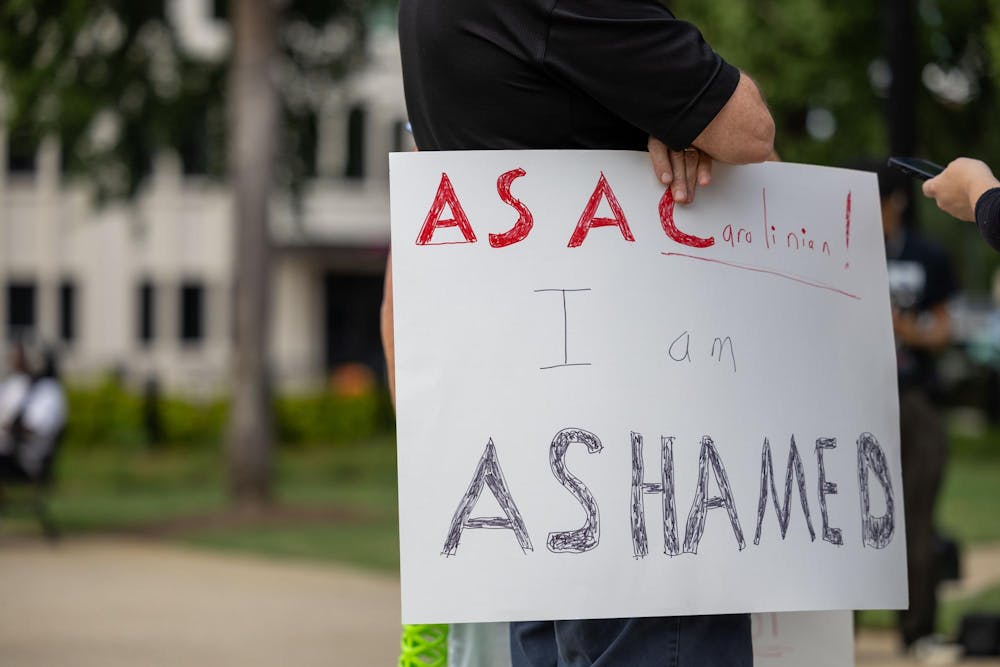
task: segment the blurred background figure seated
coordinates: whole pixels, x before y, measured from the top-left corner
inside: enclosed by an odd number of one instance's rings
[[[0,479],[5,479],[14,474],[13,469],[18,466],[14,455],[15,445],[15,426],[20,420],[32,382],[31,374],[25,350],[21,343],[15,343],[11,348],[9,355],[9,373],[0,384]]]
[[[40,371],[32,375],[23,346],[17,346],[12,353],[11,374],[0,386],[0,481],[28,482],[39,481],[44,476],[66,422],[67,408],[65,393],[59,380],[56,356],[53,351],[46,351]]]

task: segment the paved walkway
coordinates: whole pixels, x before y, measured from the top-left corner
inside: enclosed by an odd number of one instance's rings
[[[198,667],[313,666],[391,666],[398,660],[399,627],[399,580],[345,568],[296,564],[224,555],[150,543],[111,541],[67,541],[54,549],[41,544],[0,544],[0,665],[7,667]]]
[[[399,580],[343,567],[274,561],[181,548],[153,541],[92,540],[66,542],[53,549],[35,541],[0,541],[0,666],[9,667],[228,666],[392,666],[397,662],[399,633]],[[858,666],[900,667],[919,664],[899,658],[895,633],[863,632],[857,636]],[[1000,544],[969,553],[963,594],[1000,582]],[[1000,667],[1000,659],[962,663],[982,667]]]

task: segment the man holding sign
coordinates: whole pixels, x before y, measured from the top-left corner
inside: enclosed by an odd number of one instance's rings
[[[696,187],[710,182],[712,160],[737,164],[763,161],[773,155],[774,123],[754,82],[711,50],[694,26],[680,20],[655,0],[514,0],[510,2],[464,2],[460,0],[401,0],[399,22],[407,106],[419,150],[516,149],[648,149],[656,175],[672,191],[674,202],[692,203]],[[516,622],[510,627],[513,665],[752,665],[749,616],[742,615]],[[392,330],[385,334],[392,369]],[[517,241],[497,234],[497,245]],[[391,287],[384,312],[391,317]]]

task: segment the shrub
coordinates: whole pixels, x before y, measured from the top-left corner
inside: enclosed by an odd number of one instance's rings
[[[91,388],[71,388],[67,389],[68,417],[64,442],[67,446],[84,447],[107,444],[138,446],[146,441],[142,422],[142,407],[140,398],[128,392],[114,379],[110,378]]]
[[[64,444],[70,447],[137,447],[145,445],[191,446],[218,445],[224,437],[229,403],[222,399],[202,401],[174,396],[164,396],[158,400],[152,413],[141,396],[128,391],[112,378],[94,387],[72,387],[67,390],[69,414]],[[393,413],[387,392],[380,390],[347,396],[324,392],[279,397],[275,399],[275,423],[279,442],[298,445],[321,443],[343,444],[367,440],[378,434],[390,432],[393,427]]]
[[[379,395],[372,392],[354,396],[338,396],[328,393],[282,397],[276,400],[276,421],[279,440],[284,443],[301,444],[325,442],[332,443],[354,442],[371,438],[379,431]]]

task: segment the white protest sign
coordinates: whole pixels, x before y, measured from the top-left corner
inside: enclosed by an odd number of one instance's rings
[[[854,665],[853,611],[827,611],[816,612],[757,613],[752,615],[751,620],[754,662],[755,667],[850,667]]]
[[[456,622],[905,607],[906,587],[895,366],[885,263],[875,177],[861,172],[775,163],[736,168],[716,167],[711,186],[699,189],[694,206],[674,206],[641,153],[610,151],[520,151],[393,154],[390,161],[394,283],[402,600],[404,623]]]

